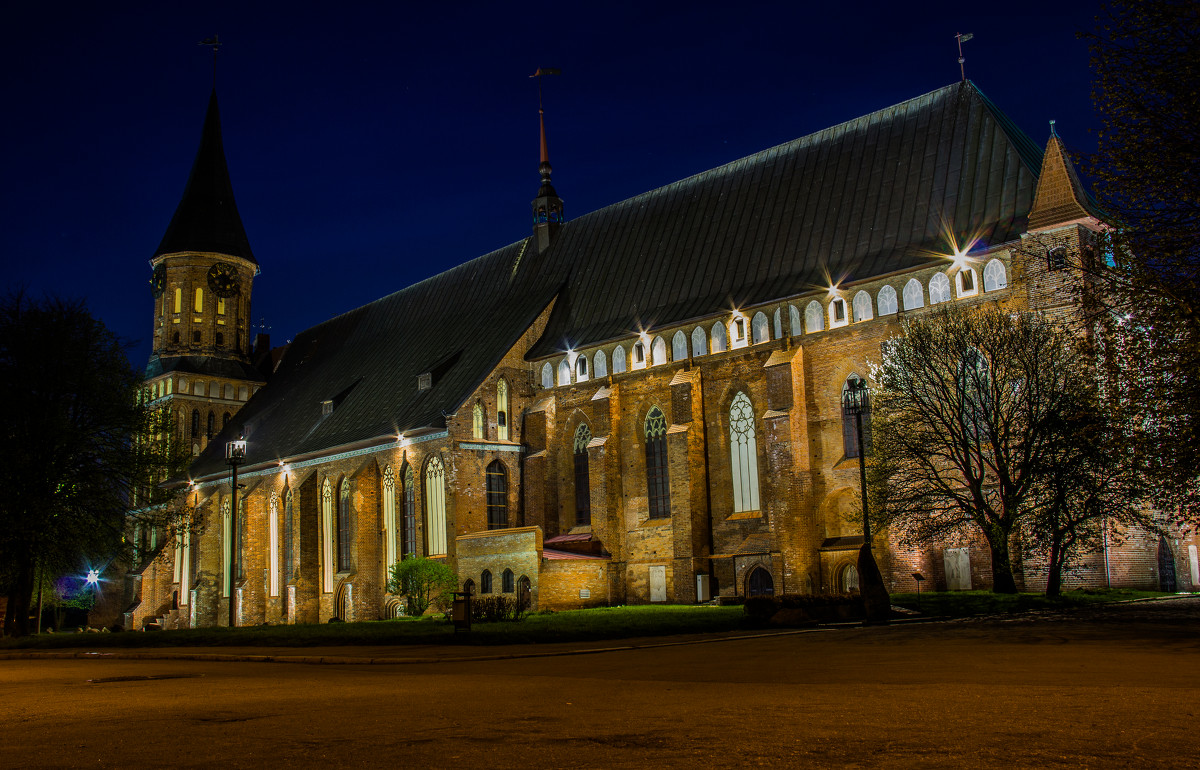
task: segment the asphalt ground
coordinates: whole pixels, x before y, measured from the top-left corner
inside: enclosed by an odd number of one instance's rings
[[[510,648],[352,648],[265,650],[128,650],[81,658],[51,657],[74,653],[10,653],[0,663],[0,765],[16,767],[198,766],[269,767],[294,765],[475,767],[824,766],[1044,767],[1057,765],[1193,767],[1200,763],[1194,741],[1200,703],[1200,596],[1024,616],[709,639],[696,637]]]

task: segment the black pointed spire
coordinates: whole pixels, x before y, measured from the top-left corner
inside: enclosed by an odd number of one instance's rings
[[[553,187],[551,180],[552,168],[549,157],[544,111],[541,96],[541,76],[559,74],[559,69],[539,68],[533,77],[538,79],[540,155],[538,167],[541,181],[537,196],[531,203],[533,216],[534,232],[539,253],[544,252],[550,245],[558,228],[564,220],[563,202]]]
[[[188,251],[211,252],[241,257],[257,265],[236,206],[223,148],[217,96],[214,88],[210,98],[199,148],[184,193],[155,255]]]

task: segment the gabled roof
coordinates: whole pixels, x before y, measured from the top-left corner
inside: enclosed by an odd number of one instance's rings
[[[292,342],[272,377],[193,466],[196,477],[224,471],[222,441],[248,428],[250,464],[330,451],[403,431],[444,426],[444,412],[456,411],[553,299],[548,327],[528,357],[534,358],[632,333],[641,326],[654,328],[826,286],[826,274],[854,281],[926,263],[949,246],[945,229],[952,229],[959,243],[978,235],[988,244],[1015,241],[1025,228],[1041,161],[1041,151],[970,83],[964,81],[565,222],[549,249],[540,253],[526,240],[502,248],[305,331]],[[432,372],[432,388],[418,392],[417,375]],[[333,413],[322,417],[321,402],[334,400]]]
[[[210,97],[199,148],[183,196],[153,257],[164,254],[190,251],[219,253],[240,257],[256,264],[236,204],[223,149],[216,89]]]
[[[827,287],[830,278],[849,282],[919,265],[948,250],[947,228],[962,242],[978,235],[986,244],[1016,240],[1025,227],[1041,162],[1041,150],[968,81],[947,87],[626,200],[565,224],[552,250],[555,259],[572,265],[570,277],[543,337],[529,355],[534,358],[734,308]]]

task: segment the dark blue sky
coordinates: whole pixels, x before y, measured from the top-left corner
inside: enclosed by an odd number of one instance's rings
[[[1087,153],[1095,149],[1087,48],[1075,32],[1091,28],[1096,2],[827,4],[700,2],[371,3],[336,9],[331,3],[21,3],[5,9],[0,228],[6,287],[82,298],[113,330],[135,342],[130,355],[138,367],[147,359],[152,306],[148,263],[178,202],[196,150],[211,82],[211,54],[195,42],[219,33],[218,84],[226,152],[241,215],[262,271],[254,288],[254,316],[265,318],[276,345],[305,328],[529,234],[529,202],[537,190],[536,88],[528,76],[539,66],[560,67],[563,76],[547,80],[545,97],[555,184],[571,217],[959,80],[954,32],[975,34],[965,46],[967,76],[1040,145],[1053,118],[1069,148]]]

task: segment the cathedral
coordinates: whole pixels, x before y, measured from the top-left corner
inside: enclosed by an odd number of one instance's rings
[[[370,620],[397,616],[405,605],[386,590],[390,565],[415,554],[445,561],[474,594],[507,594],[537,610],[656,602],[692,603],[764,594],[840,592],[857,588],[855,558],[864,538],[859,517],[858,437],[843,418],[842,391],[863,378],[904,317],[946,303],[1071,313],[1079,276],[1068,257],[1089,250],[1101,217],[1053,130],[1044,146],[1033,142],[971,82],[965,80],[571,219],[553,184],[543,125],[540,175],[527,237],[301,332],[281,351],[250,335],[250,298],[260,268],[239,217],[223,151],[216,93],[210,100],[198,154],[180,203],[152,260],[154,347],[145,377],[148,399],[171,414],[179,440],[195,455],[181,494],[188,522],[130,572],[125,628]],[[1067,584],[1190,588],[1199,583],[1195,538],[1171,539],[1144,531],[1087,559]],[[892,591],[915,591],[914,572],[927,579],[925,590],[990,588],[989,549],[972,538],[924,549],[904,548],[884,531],[872,539],[886,585]],[[226,443],[246,441],[234,511]],[[1038,591],[1046,579],[1036,564],[1016,564],[1020,587]]]

